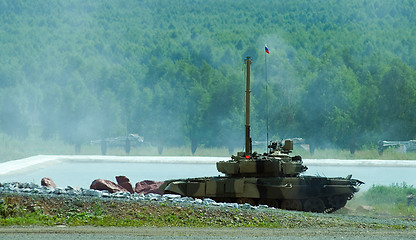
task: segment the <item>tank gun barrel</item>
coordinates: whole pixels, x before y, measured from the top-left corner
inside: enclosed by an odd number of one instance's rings
[[[247,76],[246,77],[246,114],[245,133],[245,155],[249,157],[252,153],[252,143],[250,133],[250,84],[250,69],[251,61],[252,63],[251,57],[247,56],[245,60],[246,66],[247,67],[246,72]]]

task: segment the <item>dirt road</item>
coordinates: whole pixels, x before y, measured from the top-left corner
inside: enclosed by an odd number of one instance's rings
[[[18,240],[37,239],[65,240],[68,239],[105,239],[117,240],[142,239],[235,239],[243,240],[248,239],[283,239],[287,240],[298,239],[375,239],[416,239],[416,230],[401,230],[369,229],[333,228],[327,230],[325,229],[308,228],[304,229],[279,229],[257,228],[196,228],[174,227],[136,227],[132,228],[108,227],[94,227],[90,226],[76,227],[59,226],[53,227],[40,227],[36,226],[22,227],[0,227],[0,239],[14,239]]]

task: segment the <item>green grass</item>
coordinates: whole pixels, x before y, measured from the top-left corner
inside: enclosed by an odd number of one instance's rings
[[[388,186],[374,185],[368,190],[364,192],[358,194],[354,197],[352,201],[348,202],[347,207],[355,209],[361,205],[371,206],[374,209],[365,214],[372,215],[382,215],[400,217],[416,219],[416,207],[413,203],[408,204],[407,200],[407,196],[411,194],[416,195],[416,188],[410,185],[410,186],[405,183],[397,184],[398,183]]]
[[[58,139],[54,140],[45,140],[35,137],[30,137],[26,139],[16,139],[0,133],[0,158],[0,162],[19,159],[37,155],[76,155],[75,146],[64,142]],[[135,156],[150,156],[159,155],[157,147],[149,146],[144,147],[131,147],[130,154],[126,154],[123,147],[115,147],[107,149],[107,155],[126,156],[126,155]],[[226,148],[207,148],[201,147],[196,150],[194,156],[216,156],[225,157],[230,156]],[[192,156],[191,147],[169,147],[163,149],[162,156]],[[95,145],[85,144],[81,146],[81,151],[77,154],[81,155],[101,155],[101,149],[100,145]]]
[[[388,149],[384,151],[383,155],[380,156],[376,148],[370,149],[358,150],[352,155],[349,150],[337,149],[316,149],[313,155],[308,151],[301,149],[295,149],[293,152],[294,155],[299,155],[306,159],[371,159],[394,160],[416,160],[416,152],[401,153],[393,149]]]
[[[29,137],[25,139],[16,139],[0,133],[0,162],[19,159],[37,155],[72,155],[76,154],[74,145],[68,144],[59,139],[51,140],[44,140],[38,137]],[[352,155],[349,150],[335,149],[316,149],[312,156],[309,151],[298,148],[294,150],[293,155],[300,155],[304,158],[315,159],[326,159],[330,158],[339,159],[378,159],[411,160],[416,159],[416,152],[410,152],[406,154],[398,152],[393,149],[387,149],[382,156],[379,156],[376,147],[357,151]],[[197,148],[194,156],[208,156],[229,157],[230,154],[227,148],[209,148],[202,146]],[[192,156],[190,145],[182,147],[164,147],[162,154],[164,156]],[[147,146],[145,147],[132,147],[129,156],[148,156],[159,155],[157,147]],[[81,146],[81,150],[79,154],[84,155],[101,155],[101,149],[99,145],[85,144]],[[118,147],[114,148],[108,148],[107,155],[125,156],[126,154],[123,147]],[[262,154],[266,149],[260,148],[255,150]],[[234,155],[237,151],[241,151],[244,149],[234,149]]]
[[[55,225],[82,226],[86,225],[95,226],[110,226],[127,227],[131,226],[174,227],[245,227],[268,228],[334,228],[342,227],[365,228],[397,228],[393,225],[376,223],[366,223],[359,220],[355,221],[327,215],[319,215],[310,213],[274,210],[269,211],[232,209],[222,208],[181,206],[169,204],[142,204],[131,202],[83,201],[79,202],[69,198],[63,198],[58,202],[55,198],[51,207],[51,199],[39,197],[3,196],[0,200],[0,226],[28,225],[51,226]],[[399,225],[397,227],[409,228],[405,225]]]
[[[16,197],[4,197],[0,199],[0,226],[25,225],[39,225],[48,226],[57,225],[80,226],[84,225],[105,226],[167,226],[190,227],[266,227],[275,228],[280,227],[281,222],[275,216],[266,214],[247,215],[238,210],[216,211],[208,211],[204,208],[200,208],[169,206],[162,204],[157,206],[151,205],[146,205],[125,211],[125,205],[123,210],[110,211],[114,206],[110,204],[103,206],[103,202],[99,202],[89,207],[80,207],[80,209],[57,209],[47,214],[42,207],[30,208],[18,201]],[[38,200],[34,200],[29,205],[36,205]],[[64,208],[68,206],[60,206]],[[68,202],[64,199],[63,202]]]

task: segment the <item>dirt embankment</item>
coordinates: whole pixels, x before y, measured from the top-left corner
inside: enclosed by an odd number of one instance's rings
[[[50,221],[36,223],[36,225],[61,225],[70,226],[89,225],[102,226],[179,227],[254,227],[289,229],[346,229],[353,231],[361,229],[374,230],[380,229],[391,230],[401,229],[412,232],[416,231],[416,221],[383,217],[379,218],[338,214],[319,214],[299,212],[276,209],[232,209],[226,207],[164,203],[149,201],[140,202],[112,199],[103,200],[92,197],[84,197],[28,195],[8,195],[0,194],[0,225],[7,225],[7,218],[19,217],[29,213],[35,213]]]

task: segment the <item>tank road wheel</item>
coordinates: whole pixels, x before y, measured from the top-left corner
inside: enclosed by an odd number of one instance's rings
[[[259,205],[266,205],[270,207],[273,207],[278,208],[279,206],[279,205],[276,199],[260,199],[259,201]]]
[[[327,212],[330,213],[334,212],[337,210],[345,206],[347,202],[349,196],[345,195],[336,195],[328,198],[329,207],[330,205],[331,209]]]
[[[302,204],[300,200],[294,199],[287,199],[282,202],[281,207],[282,209],[291,210],[302,211]]]
[[[239,204],[243,204],[247,203],[251,205],[251,206],[255,206],[256,204],[255,200],[251,198],[237,198],[236,202]]]
[[[323,201],[319,198],[309,198],[311,199],[306,199],[304,203],[304,208],[303,210],[307,212],[312,212],[323,213],[325,209],[325,205]]]

